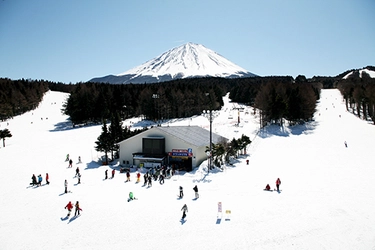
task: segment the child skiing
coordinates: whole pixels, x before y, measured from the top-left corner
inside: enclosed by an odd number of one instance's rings
[[[199,198],[198,189],[197,185],[194,185],[196,186],[192,189],[195,191],[195,198],[198,199]]]
[[[69,202],[65,207],[65,209],[68,209],[68,212],[67,217],[69,217],[72,209],[73,207],[72,203],[71,202],[70,200]]]
[[[188,212],[188,209],[186,204],[185,203],[181,210],[183,211],[182,220],[185,219],[186,215],[186,212]]]

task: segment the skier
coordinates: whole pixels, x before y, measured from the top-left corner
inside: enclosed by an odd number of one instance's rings
[[[197,185],[194,185],[196,186],[192,189],[195,191],[195,198],[198,199],[199,198],[198,189]]]
[[[47,172],[46,174],[46,184],[50,185],[48,184],[50,184],[49,180],[49,176]]]
[[[140,177],[141,175],[138,171],[137,176],[137,183],[140,182]]]
[[[108,170],[109,169],[105,170],[105,179],[108,179]]]
[[[144,186],[146,186],[148,178],[148,174],[146,174],[148,173],[144,174]]]
[[[184,194],[183,193],[183,187],[181,186],[179,187],[180,193],[179,197],[182,198],[183,198]]]
[[[68,192],[67,187],[68,187],[68,183],[66,179],[64,183],[65,189],[65,193],[67,193]]]
[[[81,183],[80,180],[81,175],[82,174],[78,173],[78,183],[76,184],[80,184]]]
[[[183,210],[182,221],[186,216],[186,212],[188,212],[188,209],[186,204],[185,203],[181,210],[182,212]]]
[[[75,205],[75,215],[73,216],[77,216],[77,214],[80,215],[80,211],[82,211],[81,207],[80,209],[79,201],[77,201]]]
[[[112,177],[111,177],[113,180],[115,173],[115,169],[112,169]]]
[[[70,200],[69,202],[65,207],[65,209],[68,209],[68,212],[67,217],[69,217],[72,209],[73,207],[72,203],[71,202]]]
[[[128,171],[126,172],[127,182],[130,182],[130,171]]]
[[[42,181],[42,177],[40,174],[38,177],[38,186],[41,186]]]
[[[32,181],[30,184],[30,185],[34,185],[32,186],[37,185],[37,182],[35,174],[33,174],[32,179],[31,177]]]
[[[164,177],[161,173],[159,176],[159,182],[160,184],[164,184]]]
[[[266,191],[270,191],[270,186],[271,185],[267,184],[264,190]]]
[[[148,178],[148,187],[152,186],[152,177],[149,173]]]
[[[83,163],[81,161],[81,157],[79,155],[78,159],[78,163]]]
[[[79,174],[79,167],[76,168],[76,173],[75,177],[77,177]]]
[[[69,161],[69,154],[67,154],[66,159],[66,161]]]
[[[281,181],[279,177],[276,181],[276,185],[278,193],[280,191],[279,188],[280,184],[281,186]]]
[[[71,168],[72,166],[73,161],[70,159],[69,162],[69,166],[67,167]]]
[[[346,140],[344,143],[345,147],[348,147],[347,144]]]

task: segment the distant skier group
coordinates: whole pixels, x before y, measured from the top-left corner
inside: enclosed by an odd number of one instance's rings
[[[41,186],[42,184],[43,179],[40,173],[37,178],[34,173],[31,178],[32,180],[33,181],[29,184],[32,186]],[[45,178],[47,186],[48,185],[50,184],[49,180],[49,176],[47,172],[46,174],[46,178]]]

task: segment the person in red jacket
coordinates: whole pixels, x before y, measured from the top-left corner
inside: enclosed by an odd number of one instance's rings
[[[269,184],[267,184],[264,190],[269,191],[271,190],[269,189],[271,189]]]
[[[279,177],[276,181],[276,185],[278,193],[280,191],[279,188],[280,184],[281,186],[281,181]]]
[[[65,209],[68,209],[68,212],[67,217],[69,217],[71,212],[73,208],[73,206],[70,200],[69,202],[65,207]]]
[[[50,184],[49,180],[49,176],[47,172],[46,174],[46,184],[50,185],[48,184]]]

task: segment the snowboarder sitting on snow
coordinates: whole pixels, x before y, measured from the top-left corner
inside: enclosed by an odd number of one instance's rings
[[[269,191],[271,190],[269,189],[271,189],[269,184],[267,184],[264,190]]]
[[[67,217],[69,217],[72,209],[73,207],[72,203],[71,202],[70,200],[69,202],[65,207],[65,209],[68,209],[68,212]]]
[[[131,200],[136,200],[137,198],[136,199],[131,191],[129,194],[129,197],[128,202]]]
[[[182,219],[184,219],[186,216],[186,212],[188,212],[188,209],[186,204],[185,203],[181,210],[183,211]]]

